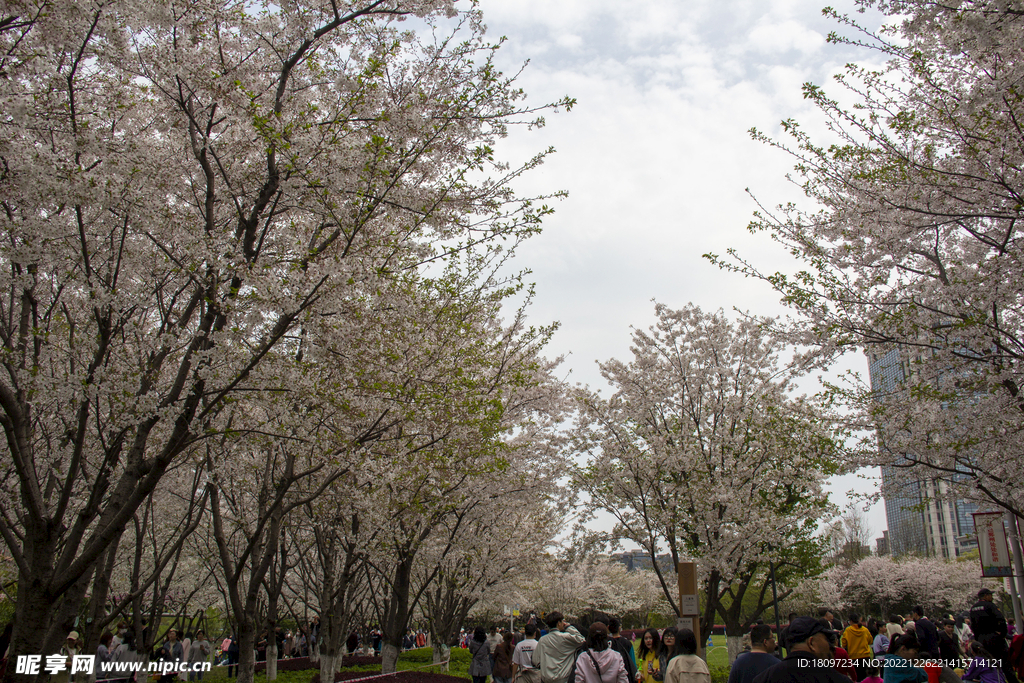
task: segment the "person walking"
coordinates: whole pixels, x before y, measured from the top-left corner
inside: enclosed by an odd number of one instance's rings
[[[212,651],[212,647],[206,636],[205,632],[201,629],[197,631],[195,638],[192,643],[188,658],[190,665],[190,670],[188,673],[188,681],[202,681],[203,677],[202,665],[207,662]]]
[[[664,678],[665,683],[711,683],[711,675],[706,663],[697,654],[698,645],[695,634],[691,629],[684,628],[678,630],[676,637],[678,654],[669,661]]]
[[[240,650],[238,641],[237,634],[233,634],[227,651],[228,655],[227,677],[230,679],[233,675],[237,676]]]
[[[556,610],[549,613],[544,620],[548,627],[548,633],[540,638],[532,654],[532,662],[540,671],[542,683],[567,683],[567,678],[574,661],[574,657],[577,647],[585,642],[586,638],[573,626],[567,622],[561,612]]]
[[[659,649],[658,656],[659,665],[658,669],[653,675],[654,681],[663,681],[669,663],[672,659],[680,654],[678,639],[678,630],[674,627],[669,627],[663,630],[661,638],[661,645]]]
[[[174,628],[167,630],[165,646],[167,650],[170,661],[178,663],[184,661],[184,651],[182,642],[177,639],[178,631]]]
[[[937,628],[933,622],[925,616],[921,606],[917,605],[911,609],[911,614],[914,621],[914,630],[920,645],[920,654],[922,657],[934,659],[939,657],[939,648]]]
[[[532,655],[537,643],[537,634],[539,629],[535,623],[530,622],[525,625],[524,638],[515,647],[513,655],[513,683],[541,683],[540,671],[533,665]]]
[[[495,655],[496,649],[503,641],[502,635],[498,633],[497,626],[492,625],[489,633],[487,636],[487,643],[490,656],[491,667],[493,669],[495,661]]]
[[[586,642],[587,647],[576,660],[575,681],[570,683],[630,683],[622,656],[614,649],[610,647],[611,643],[609,628],[598,620],[589,626]]]
[[[483,627],[477,626],[474,632],[468,648],[472,656],[469,672],[473,680],[473,683],[486,683],[487,677],[491,674],[492,670],[490,658],[490,653],[487,641],[487,634]]]
[[[494,649],[494,664],[492,670],[492,678],[495,683],[511,683],[513,675],[512,666],[512,660],[515,650],[514,638],[512,632],[505,632],[503,635],[503,641]]]
[[[121,643],[111,652],[111,661],[115,663],[121,663],[122,667],[116,668],[108,674],[108,679],[128,679],[134,676],[135,672],[131,671],[129,664],[135,662],[142,661],[143,657],[137,652],[136,647],[134,632],[126,630],[121,636]]]

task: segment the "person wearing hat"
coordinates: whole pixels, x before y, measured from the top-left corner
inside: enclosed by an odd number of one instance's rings
[[[850,679],[833,669],[828,661],[831,654],[828,634],[832,629],[828,622],[810,617],[798,617],[791,622],[789,629],[789,652],[785,659],[755,677],[753,683],[851,683]]]
[[[69,633],[61,650],[61,654],[66,656],[67,660],[67,670],[70,671],[72,664],[73,657],[79,653],[79,648],[78,643],[80,636],[78,632],[72,629]]]
[[[983,588],[977,592],[978,601],[969,611],[971,628],[976,637],[985,634],[992,633],[997,634],[1005,638],[1007,634],[1006,620],[1003,614],[993,603],[993,591],[987,588]]]
[[[589,627],[586,641],[587,647],[576,659],[575,680],[568,683],[630,683],[623,659],[619,652],[610,647],[611,643],[610,633],[606,625],[596,620]]]
[[[1001,659],[1003,664],[1002,670],[1005,675],[1007,683],[1017,683],[1017,678],[1010,659],[1006,640],[1008,632],[1006,618],[1002,613],[993,603],[993,591],[987,588],[982,588],[977,592],[978,602],[969,610],[970,624],[975,637],[995,659]]]

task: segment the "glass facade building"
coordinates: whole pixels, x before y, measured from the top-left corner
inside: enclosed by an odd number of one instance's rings
[[[885,506],[888,529],[888,549],[893,556],[912,554],[935,556],[952,559],[977,546],[971,513],[977,510],[977,505],[948,496],[945,482],[929,479],[907,481],[905,477],[896,477],[896,466],[881,467],[881,491]],[[888,394],[896,391],[910,373],[909,359],[897,348],[884,351],[879,350],[868,353],[870,382],[873,390]]]

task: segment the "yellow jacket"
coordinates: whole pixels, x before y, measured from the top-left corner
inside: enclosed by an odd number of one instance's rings
[[[850,659],[864,659],[873,657],[872,648],[872,637],[869,630],[865,627],[861,625],[847,627],[842,634],[842,643],[848,653]]]

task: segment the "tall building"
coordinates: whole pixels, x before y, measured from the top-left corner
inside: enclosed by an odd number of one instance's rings
[[[909,482],[896,476],[896,467],[889,466],[881,468],[882,481],[881,492],[885,504],[888,529],[888,550],[894,557],[912,553],[953,559],[977,546],[972,514],[978,509],[975,504],[949,497],[946,482],[925,478]],[[868,353],[871,390],[887,393],[896,391],[910,373],[909,361],[897,347],[886,351],[879,350]]]
[[[875,554],[879,556],[890,555],[889,546],[889,534],[888,530],[882,530],[882,537],[876,539],[876,547]]]

